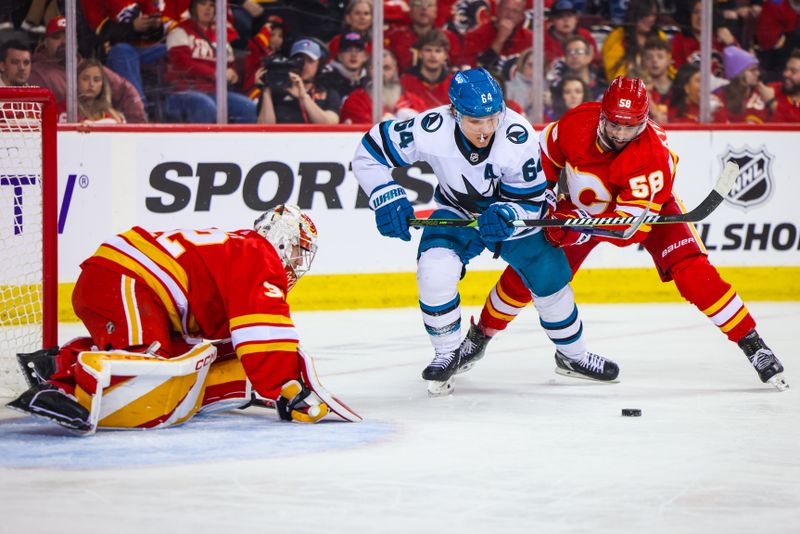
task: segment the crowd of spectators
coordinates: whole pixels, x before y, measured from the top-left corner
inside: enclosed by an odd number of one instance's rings
[[[216,54],[225,54],[228,122],[263,123],[365,124],[372,122],[372,44],[373,0],[228,0],[226,43],[217,43],[215,0],[78,0],[77,111],[80,122],[121,123],[159,122],[216,123]],[[485,66],[505,88],[508,106],[533,118],[533,87],[536,77],[544,79],[544,120],[553,120],[583,102],[598,99],[614,76],[642,77],[651,93],[651,118],[661,123],[699,121],[700,69],[701,0],[545,0],[544,72],[533,72],[531,0],[382,0],[385,22],[382,73],[384,117],[406,118],[430,107],[446,104],[449,81],[458,69]],[[800,122],[800,0],[731,0],[713,2],[712,81],[710,100],[713,123]],[[0,5],[0,86],[40,85],[52,89],[66,121],[65,21],[58,0],[28,0]]]

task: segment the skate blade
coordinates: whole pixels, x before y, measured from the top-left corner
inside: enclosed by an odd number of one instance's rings
[[[600,383],[618,383],[619,379],[618,377],[612,380],[601,380],[587,376],[583,374],[576,372],[564,369],[560,367],[556,367],[554,370],[556,374],[573,378],[577,378],[593,382]]]
[[[782,373],[778,373],[766,381],[780,391],[785,391],[789,389],[789,385],[784,378]]]
[[[428,393],[429,397],[437,397],[450,395],[454,391],[454,386],[455,378],[451,376],[447,381],[428,381]]]

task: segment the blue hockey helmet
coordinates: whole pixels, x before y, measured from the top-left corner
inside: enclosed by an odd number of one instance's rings
[[[471,117],[482,117],[495,114],[504,110],[504,102],[502,89],[489,72],[483,68],[475,68],[454,74],[451,81],[448,94],[452,105],[459,114]]]

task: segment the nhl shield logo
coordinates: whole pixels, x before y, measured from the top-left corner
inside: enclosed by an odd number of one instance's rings
[[[746,145],[741,150],[728,146],[727,151],[721,158],[722,164],[732,161],[738,164],[740,169],[732,189],[725,200],[741,208],[750,208],[765,202],[771,197],[773,190],[772,164],[775,157],[767,151],[766,147],[762,146],[757,149],[753,149]]]

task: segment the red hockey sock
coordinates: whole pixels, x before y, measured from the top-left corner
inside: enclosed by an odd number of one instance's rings
[[[732,341],[737,342],[755,327],[755,322],[736,292],[729,283],[722,279],[715,267],[711,265],[706,256],[698,255],[684,259],[670,269],[670,273],[681,295],[699,309]]]
[[[480,316],[480,325],[485,334],[492,336],[499,331],[504,330],[511,321],[533,300],[530,292],[514,269],[509,266],[505,270],[487,298]]]

